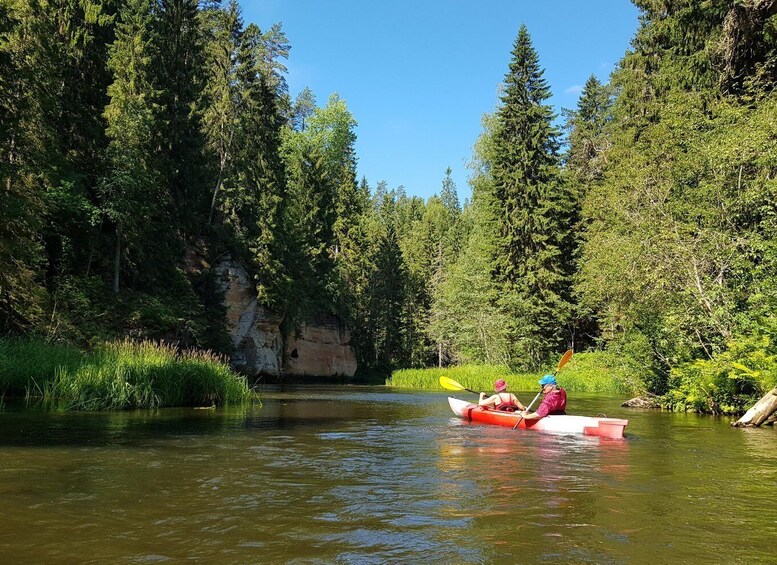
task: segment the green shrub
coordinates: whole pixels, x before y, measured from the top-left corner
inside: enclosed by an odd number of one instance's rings
[[[698,360],[672,368],[670,375],[670,391],[662,398],[662,404],[667,408],[677,411],[688,411],[704,413],[714,413],[735,414],[743,412],[769,390],[777,385],[777,355],[775,355],[775,340],[768,328],[764,328],[748,336],[741,336],[729,342],[726,350],[706,360]]]

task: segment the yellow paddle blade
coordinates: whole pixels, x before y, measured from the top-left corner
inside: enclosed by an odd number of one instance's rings
[[[444,388],[450,390],[468,390],[457,382],[445,376],[441,376],[439,379],[440,385]]]
[[[556,372],[557,372],[572,358],[573,354],[573,350],[569,349],[564,354],[559,362],[558,367]]]

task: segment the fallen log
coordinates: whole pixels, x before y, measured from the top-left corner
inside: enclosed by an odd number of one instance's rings
[[[731,424],[733,427],[756,427],[767,421],[772,414],[777,410],[777,386],[763,397],[752,407],[737,421]]]

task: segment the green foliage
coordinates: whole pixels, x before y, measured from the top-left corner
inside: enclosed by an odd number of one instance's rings
[[[108,219],[115,227],[114,292],[119,292],[122,254],[127,255],[131,265],[158,259],[148,252],[148,241],[161,233],[169,237],[173,236],[164,227],[167,217],[165,213],[169,208],[165,193],[161,189],[157,165],[152,161],[154,131],[159,127],[155,99],[158,95],[152,87],[150,44],[152,40],[150,2],[146,0],[131,0],[120,13],[120,22],[116,28],[116,39],[111,46],[108,64],[114,76],[114,81],[107,89],[111,100],[103,113],[107,123],[106,133],[110,140],[107,150],[110,171],[102,180],[99,187],[103,210]]]
[[[557,367],[547,367],[533,374],[512,372],[508,367],[501,365],[463,365],[444,368],[416,369],[405,369],[394,371],[385,384],[392,387],[434,390],[442,390],[438,377],[445,376],[472,390],[490,392],[496,379],[505,379],[511,391],[534,391],[538,389],[538,380],[542,373],[553,373]],[[606,394],[631,394],[639,392],[641,371],[628,360],[606,352],[576,354],[557,376],[558,383],[569,392],[596,392]]]
[[[199,0],[161,0],[154,3],[153,31],[156,38],[153,63],[155,88],[159,90],[160,126],[156,131],[155,146],[159,147],[160,170],[165,193],[171,198],[174,223],[186,232],[201,228],[207,221],[211,193],[208,173],[213,164],[213,156],[206,152],[206,138],[202,129],[203,93],[206,79],[204,46],[205,42],[204,23],[198,8]]]
[[[524,390],[518,383],[527,383],[531,379],[531,375],[512,375],[507,367],[499,365],[459,365],[443,368],[411,369],[402,369],[394,371],[386,381],[386,385],[399,388],[423,389],[428,390],[443,390],[439,383],[439,377],[444,376],[452,379],[466,388],[477,391],[489,391],[493,389],[493,384],[496,379],[503,378],[507,380],[511,390]]]
[[[770,89],[759,91],[755,105],[752,90],[740,98],[720,95],[720,86],[727,81],[721,72],[721,46],[734,36],[744,38],[754,30],[741,28],[740,7],[723,2],[693,3],[678,0],[670,3],[639,2],[645,13],[632,49],[624,58],[611,83],[616,96],[610,120],[600,130],[608,146],[600,160],[584,162],[596,166],[596,175],[572,171],[581,185],[585,238],[576,287],[582,310],[595,318],[609,350],[651,351],[646,388],[660,394],[681,383],[689,392],[698,381],[698,394],[687,392],[695,409],[711,409],[704,403],[715,395],[713,384],[722,390],[723,370],[713,369],[714,360],[774,307],[774,177],[777,134],[773,118],[777,101]],[[733,410],[733,388],[719,400]],[[745,63],[737,72],[756,72]],[[759,58],[760,46],[749,53]],[[728,83],[729,93],[740,88]]]
[[[562,370],[557,377],[562,386],[569,391],[580,391],[625,394],[638,394],[644,392],[644,383],[650,371],[650,367],[639,363],[638,359],[629,355],[623,355],[615,351],[607,350],[577,353]]]
[[[680,408],[735,410],[772,380],[767,346],[760,342],[777,303],[777,127],[776,122],[777,16],[769,3],[675,0],[637,0],[643,12],[632,46],[607,84],[590,77],[575,110],[567,111],[568,151],[563,157],[543,71],[525,26],[517,34],[497,111],[485,117],[471,165],[472,200],[461,206],[448,168],[439,193],[426,201],[381,183],[356,182],[356,119],[336,94],[320,109],[307,89],[291,104],[284,76],[290,46],[280,26],[243,25],[238,2],[183,0],[12,0],[0,6],[0,332],[42,335],[86,345],[127,335],[230,350],[221,295],[210,266],[226,255],[245,263],[255,278],[259,303],[283,316],[288,331],[320,317],[338,316],[349,329],[361,371],[382,370],[438,364],[489,364],[536,371],[573,343],[579,352],[564,374],[571,388],[668,393],[668,404]],[[101,381],[96,370],[82,380],[86,389]],[[734,362],[752,371],[730,380]],[[148,388],[132,394],[155,403]]]
[[[116,295],[97,277],[62,276],[52,296],[51,315],[47,324],[40,329],[50,339],[73,342],[87,346],[128,335],[136,339],[164,340],[190,346],[213,348],[228,353],[230,346],[224,325],[224,311],[209,275],[201,275],[196,293],[189,278],[181,271],[159,273],[165,283],[151,292],[127,289]]]
[[[777,324],[772,317],[762,321],[755,332],[737,336],[726,344],[726,349],[709,359],[699,359],[674,367],[671,372],[670,390],[661,400],[665,406],[674,410],[710,413],[736,414],[744,411],[762,396],[777,385],[777,356],[774,352],[777,345]]]

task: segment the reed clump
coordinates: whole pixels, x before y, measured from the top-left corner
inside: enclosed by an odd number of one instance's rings
[[[34,341],[1,340],[0,345],[0,390],[9,395],[24,395],[31,401],[38,400],[47,405],[72,410],[104,410],[174,406],[193,406],[245,401],[253,397],[245,378],[233,372],[224,358],[211,352],[194,350],[180,350],[172,345],[148,341],[136,341],[105,342],[87,354],[71,346]]]

